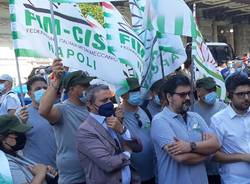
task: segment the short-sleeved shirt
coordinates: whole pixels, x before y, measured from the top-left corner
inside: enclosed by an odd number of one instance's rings
[[[14,92],[10,91],[5,94],[1,96],[0,103],[0,115],[3,115],[8,114],[8,110],[12,110],[13,109],[15,110],[21,107],[21,105],[20,101],[18,97]]]
[[[209,127],[211,123],[211,117],[218,112],[226,108],[227,106],[226,104],[217,100],[214,105],[209,105],[203,104],[205,105],[200,104],[197,100],[194,104],[194,112],[198,113],[205,121]],[[212,160],[207,160],[206,163],[206,167],[208,175],[217,175],[219,174],[219,170],[220,164],[215,162],[210,161]]]
[[[22,184],[31,183],[34,176],[32,174],[28,168],[28,166],[23,164],[24,163],[19,162],[19,160],[14,157],[7,154],[6,155],[7,159],[8,159],[11,175],[13,180],[13,184]],[[42,184],[46,184],[46,180],[45,182]]]
[[[225,109],[215,114],[211,119],[212,123],[211,124],[211,128],[216,134],[221,145],[221,151],[227,154],[237,154],[235,153],[244,154],[250,154],[250,108],[245,115],[240,115],[235,112],[229,104]],[[250,184],[250,163],[246,162],[235,162],[233,163],[221,164],[221,167],[219,171],[222,179],[223,183],[228,184],[240,183],[243,184]]]
[[[228,106],[225,103],[221,102],[218,100],[212,105],[207,105],[205,104],[203,105],[197,101],[194,104],[194,112],[198,113],[205,121],[206,122],[209,127],[211,123],[211,117],[215,114],[223,109],[224,109]]]
[[[183,117],[173,112],[167,107],[165,107],[162,112],[156,115],[153,119],[151,130],[151,135],[154,145],[157,158],[158,170],[158,179],[160,184],[167,184],[171,183],[178,184],[208,184],[207,175],[204,162],[202,162],[195,165],[186,165],[179,163],[175,160],[164,150],[164,146],[174,142],[174,137],[181,140],[189,142],[193,142],[202,141],[202,132],[209,132],[209,128],[203,119],[196,113],[191,112],[187,112],[187,117],[185,122]]]
[[[135,112],[132,112],[124,111],[124,118],[123,122],[130,132],[132,137],[136,137],[140,139],[142,143],[143,147],[143,148],[142,152],[138,153],[132,153],[131,156],[131,162],[132,164],[136,169],[142,180],[143,181],[149,180],[150,179],[154,177],[154,168],[155,164],[154,157],[154,151],[153,146],[150,135],[150,129],[151,123],[149,118],[145,112],[140,107],[137,112],[137,114],[139,114],[141,122],[142,122],[142,126],[141,129],[138,125],[138,122],[134,116]]]
[[[74,104],[68,100],[66,100],[62,103],[56,104],[55,106],[59,111],[61,116],[59,120],[53,127],[55,134],[56,141],[57,147],[57,156],[56,160],[57,166],[59,173],[59,184],[81,183],[85,181],[85,177],[83,169],[81,167],[79,158],[77,153],[76,146],[76,133],[78,128],[85,120],[89,114],[85,106],[79,106]]]
[[[148,109],[152,116],[153,117],[160,112],[161,112],[161,106],[153,102],[153,100],[150,100],[148,106],[147,104],[147,109]]]
[[[56,145],[54,132],[52,127],[46,119],[44,118],[39,114],[37,109],[31,105],[28,108],[29,118],[27,122],[27,124],[31,125],[33,128],[27,132],[26,133],[27,141],[23,150],[23,152],[24,156],[33,161],[37,163],[45,164],[46,165],[50,165],[56,168]]]

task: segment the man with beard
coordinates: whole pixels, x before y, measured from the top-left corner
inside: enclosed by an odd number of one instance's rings
[[[216,152],[215,158],[217,161],[222,163],[220,171],[221,179],[223,184],[239,183],[246,184],[250,182],[250,173],[249,175],[250,167],[250,112],[249,108],[250,102],[250,80],[244,74],[240,73],[235,73],[229,77],[226,81],[226,86],[228,98],[231,100],[231,103],[223,110],[214,115],[211,119],[211,128],[217,135],[221,146],[220,151]]]
[[[216,136],[210,133],[207,125],[203,119],[196,113],[188,111],[190,104],[191,87],[189,79],[185,76],[181,75],[176,75],[169,78],[164,85],[163,89],[165,97],[169,104],[159,113],[153,119],[151,130],[151,135],[156,152],[158,168],[158,179],[159,183],[164,184],[172,183],[177,184],[208,184],[207,175],[204,163],[204,160],[211,154],[215,153],[219,149],[219,144]]]

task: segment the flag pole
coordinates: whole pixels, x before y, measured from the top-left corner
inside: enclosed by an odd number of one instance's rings
[[[25,104],[24,99],[24,95],[22,87],[21,79],[20,70],[18,59],[18,58],[19,57],[15,56],[16,65],[18,77],[18,81],[20,90],[20,95],[21,95],[20,99],[21,101],[21,105],[24,106]]]
[[[193,38],[191,38],[192,42],[191,40],[191,95],[192,93],[191,98],[191,111],[194,111],[194,104],[195,100],[194,95],[195,87],[194,82],[195,84],[195,68],[194,61],[192,53],[193,42]],[[193,15],[195,19],[196,17],[196,3],[194,3],[193,6]]]
[[[161,48],[159,49],[160,51],[160,58],[161,66],[162,74],[162,78],[163,80],[165,76],[164,72],[163,59]]]
[[[52,24],[52,30],[54,42],[55,51],[55,55],[58,59],[59,58],[58,47],[58,41],[56,33],[55,22],[54,12],[53,7],[53,3],[49,0],[50,4],[50,9]]]

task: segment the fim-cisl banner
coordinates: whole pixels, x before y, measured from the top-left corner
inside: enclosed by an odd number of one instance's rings
[[[135,39],[131,30],[126,28],[123,23],[113,22],[115,24],[120,25],[116,34],[119,35],[119,39],[115,40],[118,43],[112,43],[112,48],[109,44],[105,27],[92,18],[85,18],[79,6],[75,4],[62,4],[54,3],[55,27],[59,48],[58,47],[59,57],[63,59],[65,65],[73,69],[80,69],[109,82],[110,83],[116,85],[121,85],[127,77],[136,77],[140,78],[142,70],[141,67],[145,51],[143,45],[139,42],[135,44]],[[14,42],[15,53],[17,57],[28,57],[51,58],[55,58],[55,51],[50,10],[49,1],[45,0],[10,0],[10,7],[12,34]],[[123,63],[121,58],[118,57],[115,52],[117,48],[113,48],[114,44],[117,47],[121,47],[128,53],[126,58],[123,58],[131,62],[136,62],[136,64],[128,65]]]

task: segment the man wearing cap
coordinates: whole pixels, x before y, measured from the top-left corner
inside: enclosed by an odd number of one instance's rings
[[[128,78],[127,81],[129,88],[127,92],[122,95],[122,101],[121,108],[123,112],[124,116],[123,122],[130,132],[132,137],[137,137],[141,140],[143,147],[142,152],[138,153],[131,153],[131,162],[137,170],[137,171],[140,176],[142,180],[142,184],[155,184],[155,170],[156,172],[155,166],[156,160],[154,160],[154,151],[153,146],[150,135],[151,121],[151,114],[147,109],[139,107],[141,106],[143,100],[141,96],[140,89],[140,85],[137,78]]]
[[[216,113],[220,111],[225,108],[226,108],[226,104],[218,100],[216,90],[216,84],[213,78],[209,77],[207,77],[197,80],[196,84],[196,88],[198,99],[194,104],[194,112],[198,113],[205,121],[206,122],[209,127],[211,123],[211,117]],[[219,165],[214,162],[210,160],[206,162],[206,166],[208,177],[209,183],[219,184],[220,182],[220,177],[218,173]]]
[[[249,175],[250,167],[250,110],[249,108],[250,104],[250,81],[247,76],[242,73],[235,73],[228,77],[228,78],[225,82],[227,93],[227,95],[231,102],[226,108],[212,116],[211,121],[211,128],[217,136],[221,146],[220,150],[215,154],[215,160],[221,163],[221,167],[219,171],[221,178],[223,184],[236,184],[234,183],[246,184],[250,183],[250,173]]]
[[[0,102],[0,115],[9,114],[10,114],[14,115],[16,111],[21,105],[20,101],[18,97],[12,90],[13,81],[12,77],[7,74],[4,74],[0,76],[0,91],[1,95]]]
[[[57,174],[50,166],[46,166],[41,164],[32,164],[27,161],[25,157],[18,155],[18,151],[24,147],[26,140],[25,132],[33,128],[29,125],[21,123],[17,117],[13,115],[0,115],[0,151],[1,167],[4,167],[4,173],[1,173],[2,170],[0,168],[0,176],[4,176],[3,174],[10,172],[9,181],[5,181],[6,178],[0,178],[3,183],[8,183],[12,180],[14,184],[33,183],[40,184],[44,184],[47,171],[53,174]]]
[[[219,100],[217,96],[216,89],[217,86],[213,78],[209,77],[207,77],[197,80],[196,84],[196,88],[198,99],[195,103],[194,106],[194,112],[198,113],[206,122],[209,127],[211,123],[211,119],[210,119],[213,115],[226,107],[226,104],[220,101]]]
[[[80,162],[76,150],[76,132],[81,123],[85,121],[86,117],[88,116],[88,112],[85,104],[82,100],[83,94],[90,84],[88,83],[95,77],[90,77],[81,71],[78,71],[66,74],[63,79],[64,69],[61,60],[54,60],[52,68],[53,68],[54,78],[51,83],[41,101],[39,107],[39,113],[43,116],[52,124],[54,129],[57,146],[57,166],[59,173],[59,184],[80,184],[85,183],[85,178],[83,170],[80,165]],[[54,105],[55,100],[57,99],[59,87],[61,83],[66,92],[68,96],[68,99],[59,104]]]

